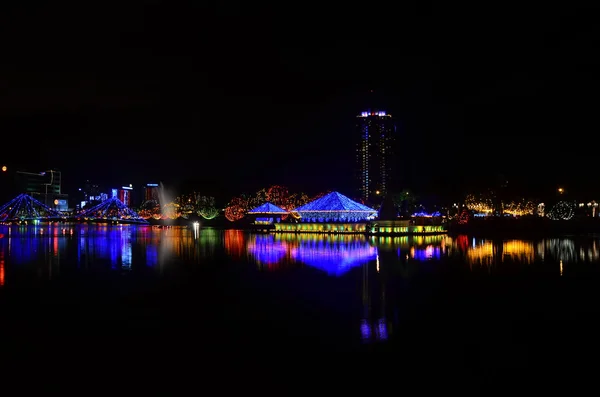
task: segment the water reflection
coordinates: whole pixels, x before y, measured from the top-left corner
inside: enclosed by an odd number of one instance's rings
[[[308,233],[282,233],[280,234],[261,234],[249,236],[247,247],[248,253],[254,257],[258,264],[270,270],[274,270],[292,262],[304,264],[322,271],[330,275],[341,276],[352,268],[376,259],[377,255],[376,249],[369,244],[364,236],[332,235],[325,236]]]
[[[245,242],[245,233],[241,230],[224,230],[224,243],[225,249],[227,253],[231,258],[236,259],[240,259],[244,256]]]
[[[131,278],[140,272],[160,275],[182,263],[200,266],[206,261],[219,258],[218,265],[229,270],[232,263],[245,265],[260,277],[266,276],[262,271],[269,271],[268,278],[283,280],[290,274],[282,270],[295,268],[303,277],[293,277],[294,283],[318,305],[324,305],[326,301],[357,313],[353,331],[362,341],[370,343],[389,339],[402,320],[402,315],[391,302],[403,302],[402,296],[398,299],[399,292],[413,281],[416,274],[433,274],[450,263],[459,265],[462,271],[479,267],[521,269],[535,263],[550,263],[553,274],[561,275],[576,271],[576,263],[600,263],[600,238],[556,238],[537,240],[500,239],[496,240],[473,238],[467,235],[449,236],[433,236],[371,237],[352,235],[327,235],[294,233],[252,234],[239,230],[221,230],[206,228],[169,227],[165,229],[133,225],[72,225],[53,224],[42,226],[0,226],[0,287],[5,288],[23,281],[23,273],[41,279],[53,279],[66,270],[87,271],[105,271]]]
[[[596,238],[548,238],[537,241],[529,240],[494,240],[469,238],[463,234],[454,238],[446,237],[446,243],[449,247],[448,255],[452,257],[463,257],[468,265],[483,265],[490,266],[508,262],[524,264],[531,264],[535,262],[551,262],[556,263],[561,261],[565,264],[572,263],[591,263],[600,261],[600,240]]]
[[[290,260],[292,246],[285,241],[276,240],[274,234],[269,234],[267,235],[254,235],[249,238],[247,244],[247,253],[254,257],[258,265],[266,270],[275,270],[279,268],[284,261],[284,259]]]

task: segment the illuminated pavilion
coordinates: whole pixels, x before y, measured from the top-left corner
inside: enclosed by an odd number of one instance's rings
[[[377,214],[376,210],[354,201],[338,192],[332,192],[324,196],[297,208],[292,211],[292,214],[297,214],[302,222],[363,222],[373,219]]]
[[[282,217],[289,214],[289,212],[269,202],[267,202],[247,212],[247,215],[254,217],[256,224],[272,224],[280,221]]]

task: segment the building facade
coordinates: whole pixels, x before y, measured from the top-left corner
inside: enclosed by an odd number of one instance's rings
[[[131,207],[133,202],[132,194],[133,188],[132,186],[122,186],[119,190],[118,188],[118,193],[117,198],[124,204],[128,207]]]
[[[368,203],[380,201],[377,197],[383,197],[390,191],[395,171],[395,152],[394,147],[396,128],[393,117],[385,111],[365,111],[358,115],[356,125],[359,136],[357,151],[357,174],[359,196],[363,202]]]
[[[22,193],[28,194],[48,206],[63,211],[68,209],[68,195],[62,193],[61,180],[62,176],[60,171],[54,170],[46,170],[48,171],[36,172],[16,171],[15,176],[17,189]]]
[[[143,206],[146,205],[157,205],[160,203],[159,198],[159,184],[155,183],[148,183],[142,187],[142,200],[140,204]]]

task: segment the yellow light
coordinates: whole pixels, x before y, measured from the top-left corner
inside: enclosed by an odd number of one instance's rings
[[[558,192],[562,194],[564,191],[564,189],[562,188],[558,188]]]
[[[5,172],[7,171],[7,167],[6,166],[2,166],[2,171]]]
[[[380,193],[380,191],[378,190],[375,192],[378,196]]]
[[[58,199],[55,199],[54,202],[55,205],[58,205],[59,203]]]

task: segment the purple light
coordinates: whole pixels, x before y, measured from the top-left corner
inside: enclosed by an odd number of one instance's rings
[[[353,268],[369,262],[375,260],[377,256],[377,249],[365,242],[352,242],[317,240],[305,240],[300,242],[292,251],[291,255],[293,259],[323,271],[330,275],[341,276]]]
[[[370,341],[371,337],[371,329],[366,319],[363,319],[360,326],[361,334],[363,342],[367,342]]]
[[[435,247],[430,245],[424,248],[414,248],[412,252],[412,257],[417,260],[422,261],[433,259],[440,259],[441,255],[441,247]]]
[[[288,245],[284,242],[276,241],[275,240],[273,235],[256,235],[247,243],[247,249],[248,253],[255,257],[256,261],[260,264],[265,265],[269,268],[274,267],[284,258],[288,255],[289,249]]]
[[[383,341],[388,339],[387,324],[386,325],[385,319],[379,319],[377,330],[377,339]]]

